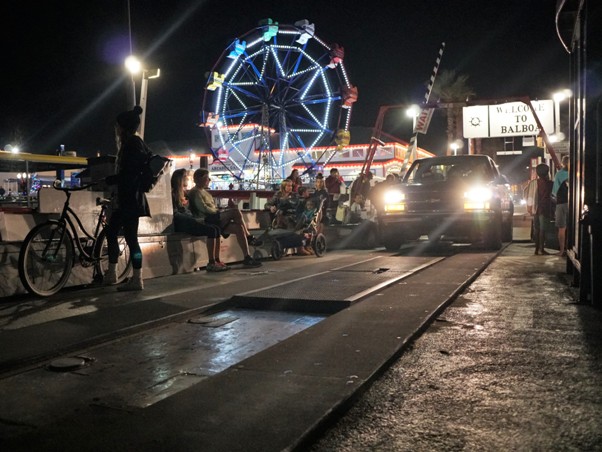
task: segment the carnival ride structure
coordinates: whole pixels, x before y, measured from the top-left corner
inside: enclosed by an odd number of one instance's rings
[[[352,85],[344,66],[344,48],[337,44],[328,44],[315,35],[315,26],[304,20],[288,25],[266,19],[256,28],[233,40],[214,65],[207,82],[203,102],[202,125],[206,131],[214,159],[218,160],[240,181],[247,181],[249,186],[258,188],[278,181],[285,177],[293,165],[303,164],[306,172],[311,172],[319,161],[327,161],[350,142],[349,129],[353,104],[357,99],[357,88]],[[325,145],[325,149],[316,160],[313,149]]]

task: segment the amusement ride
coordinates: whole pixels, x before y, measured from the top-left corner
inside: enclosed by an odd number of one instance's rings
[[[304,174],[312,175],[317,165],[327,162],[350,142],[349,129],[353,104],[357,99],[357,88],[352,85],[344,66],[344,48],[337,44],[328,44],[315,35],[315,26],[304,19],[288,26],[266,18],[258,27],[233,40],[214,65],[208,78],[203,101],[202,121],[215,162],[219,161],[237,180],[248,183],[249,187],[261,187],[277,182],[286,177],[293,165],[305,167]]]

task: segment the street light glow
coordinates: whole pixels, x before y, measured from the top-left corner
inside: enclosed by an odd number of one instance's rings
[[[419,112],[419,107],[416,105],[412,105],[406,110],[406,114],[408,117],[415,118],[418,116]]]
[[[135,74],[140,73],[142,69],[142,65],[140,61],[134,56],[130,55],[132,56],[127,57],[125,61],[125,66],[131,74]]]
[[[553,94],[553,100],[557,102],[561,102],[572,96],[572,91],[568,89],[564,89]]]
[[[560,102],[561,102],[572,96],[572,91],[568,89],[564,89],[564,90],[553,93],[554,106],[555,110],[554,115],[555,113],[555,133],[556,137],[554,142],[562,141],[564,138],[564,134],[561,133],[560,128]]]

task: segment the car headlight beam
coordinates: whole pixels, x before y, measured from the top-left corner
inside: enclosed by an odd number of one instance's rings
[[[405,194],[399,190],[390,190],[384,193],[384,210],[387,212],[400,212],[406,210],[405,203]]]
[[[493,193],[490,188],[484,187],[472,187],[464,193],[464,210],[489,210],[491,207],[491,202],[490,202],[493,197]]]

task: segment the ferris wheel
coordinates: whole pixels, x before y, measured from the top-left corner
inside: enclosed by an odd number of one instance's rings
[[[327,44],[316,36],[314,25],[305,20],[297,22],[293,25],[283,25],[266,18],[259,26],[233,41],[225,50],[213,68],[207,82],[203,103],[203,123],[209,139],[212,153],[237,179],[270,182],[284,178],[293,167],[309,170],[330,159],[333,153],[349,143],[349,127],[353,102],[357,101],[357,88],[351,85],[343,63],[345,50],[337,44]]]

